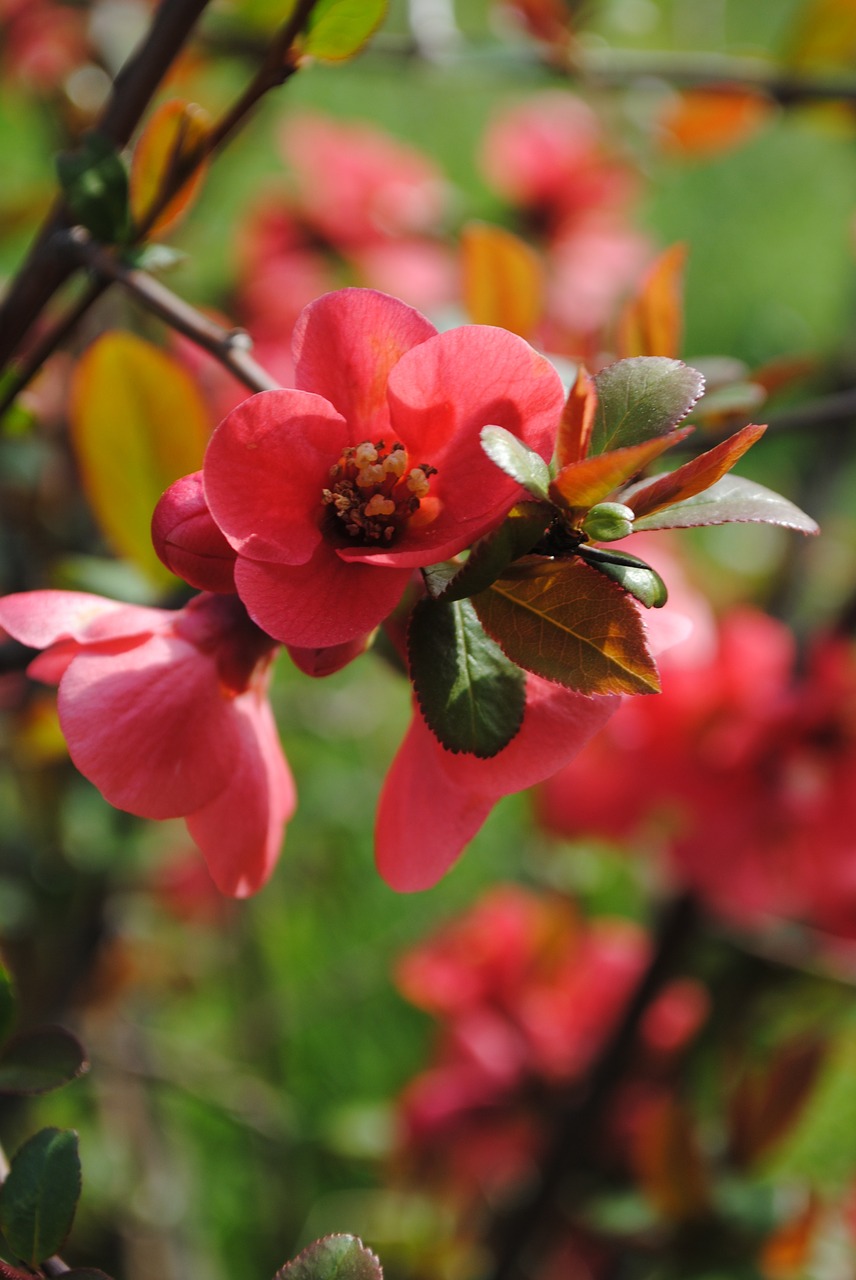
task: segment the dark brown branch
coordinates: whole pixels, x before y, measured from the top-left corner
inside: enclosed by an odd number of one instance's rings
[[[121,147],[126,144],[148,104],[209,0],[162,0],[145,39],[119,73],[96,128]],[[57,201],[48,215],[22,267],[13,281],[0,308],[0,368],[5,366],[46,305],[72,272],[73,266],[55,238],[68,224],[69,220],[62,201]]]

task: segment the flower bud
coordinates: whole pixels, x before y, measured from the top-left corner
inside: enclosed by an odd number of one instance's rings
[[[606,542],[618,540],[632,533],[632,522],[634,518],[634,512],[624,504],[612,502],[598,503],[588,511],[581,527],[591,541]]]
[[[204,495],[201,470],[179,479],[161,497],[154,511],[152,522],[152,540],[156,553],[168,569],[199,590],[220,593],[235,592],[234,569],[236,554],[211,516]]]
[[[371,632],[346,642],[329,647],[313,647],[285,646],[293,662],[303,674],[315,677],[322,677],[334,674],[366,651],[375,633]]]

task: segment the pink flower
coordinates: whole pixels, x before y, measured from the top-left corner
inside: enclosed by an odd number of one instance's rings
[[[586,696],[527,673],[524,719],[518,734],[497,755],[486,759],[445,749],[430,730],[415,704],[411,725],[384,781],[378,808],[375,837],[375,857],[380,874],[395,890],[406,892],[428,888],[437,882],[451,867],[501,798],[546,780],[575,757],[623,704],[617,696]],[[664,608],[647,614],[645,621],[651,653],[703,650],[708,614],[700,598],[686,588],[675,564],[661,554],[649,557],[662,566],[669,562],[669,583],[676,579],[675,599]],[[630,703],[656,701],[656,697],[629,699]],[[634,542],[642,541],[647,556],[649,541],[638,535]]]
[[[30,676],[58,686],[59,719],[73,762],[112,805],[143,817],[161,819],[184,817],[190,834],[202,852],[220,891],[239,898],[257,890],[269,876],[279,852],[285,824],[295,808],[294,788],[265,695],[267,673],[276,643],[254,626],[235,596],[199,595],[178,612],[122,604],[83,593],[45,590],[9,596],[0,601],[0,626],[23,644],[45,650],[29,665]]]
[[[848,642],[830,637],[813,645],[801,676],[794,676],[794,638],[783,624],[749,609],[734,611],[722,624],[716,651],[699,662],[667,671],[661,697],[630,700],[591,747],[547,784],[542,794],[541,816],[552,830],[571,836],[588,831],[663,847],[677,876],[692,886],[717,911],[750,924],[783,917],[851,938],[856,936],[856,694],[856,660]]]
[[[502,797],[542,782],[579,752],[590,737],[597,732],[620,705],[620,699],[612,696],[586,697],[532,675],[527,675],[525,712],[521,729],[503,750],[488,760],[444,749],[417,711],[386,777],[379,802],[375,836],[375,855],[379,872],[391,887],[403,893],[431,887],[447,872]]]
[[[523,491],[492,464],[480,446],[480,428],[493,423],[512,431],[546,459],[551,454],[563,401],[561,382],[553,367],[520,339],[500,329],[472,325],[439,334],[423,316],[394,298],[370,290],[348,289],[319,298],[302,312],[293,339],[296,389],[259,393],[238,406],[215,430],[204,461],[204,492],[212,515],[236,553],[235,580],[238,593],[258,626],[287,644],[310,649],[346,643],[376,627],[398,603],[415,568],[443,561],[498,525]]]
[[[289,122],[282,134],[284,155],[295,171],[300,212],[311,227],[344,252],[392,237],[407,236],[433,229],[441,222],[447,201],[445,182],[429,158],[369,124],[331,120],[321,115],[306,113]]]
[[[563,91],[547,91],[500,112],[488,127],[483,144],[483,168],[489,181],[505,198],[538,214],[552,233],[562,229],[566,235],[579,220],[590,222],[592,213],[599,217],[624,210],[636,184],[631,170],[607,155],[599,122],[588,104]]]

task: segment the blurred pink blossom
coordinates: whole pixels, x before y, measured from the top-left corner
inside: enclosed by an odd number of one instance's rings
[[[45,590],[0,598],[0,625],[19,642],[44,651],[29,665],[30,676],[58,686],[59,720],[75,765],[115,807],[152,819],[183,817],[221,892],[241,898],[257,890],[270,875],[279,853],[284,826],[295,807],[294,787],[266,697],[268,671],[276,644],[253,624],[235,596],[199,595],[177,612],[133,606],[82,593]]]
[[[660,697],[629,700],[589,748],[545,785],[539,802],[542,819],[551,830],[571,837],[591,832],[664,850],[674,874],[694,887],[714,909],[748,924],[783,917],[851,938],[856,936],[856,662],[851,643],[839,637],[818,637],[797,672],[794,637],[783,624],[750,609],[738,609],[723,619],[714,655],[667,671]]]

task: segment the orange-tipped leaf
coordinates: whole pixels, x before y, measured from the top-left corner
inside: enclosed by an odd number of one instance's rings
[[[635,492],[632,498],[632,508],[637,519],[655,512],[701,493],[722,478],[748,450],[766,432],[766,425],[749,424],[733,436],[672,472],[653,480],[651,484]]]
[[[683,427],[663,436],[571,463],[562,468],[550,485],[550,496],[557,505],[573,510],[585,510],[602,501],[665,451],[688,436],[693,428]]]

